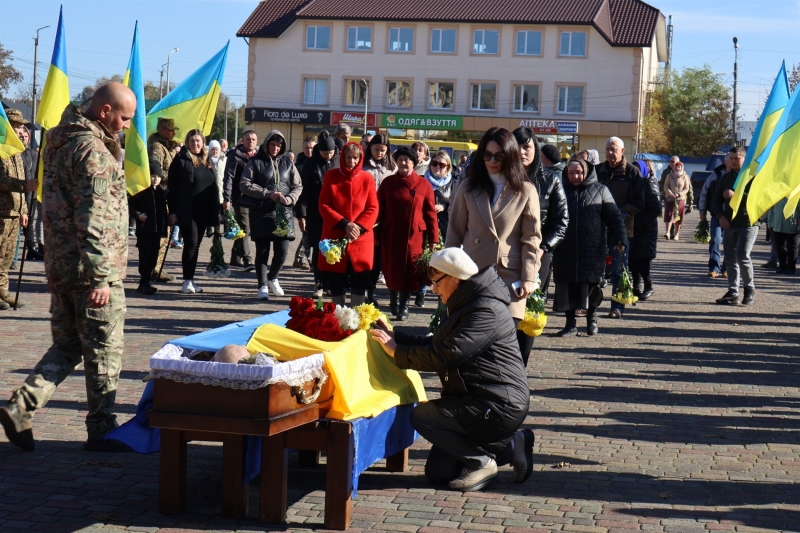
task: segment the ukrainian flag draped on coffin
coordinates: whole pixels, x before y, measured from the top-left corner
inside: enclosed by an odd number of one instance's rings
[[[126,134],[124,166],[128,193],[133,196],[151,185],[146,138],[146,116],[143,78],[141,60],[139,49],[138,20],[135,27],[131,54],[123,83],[133,91],[137,101],[136,110]]]
[[[176,87],[153,107],[147,117],[147,132],[156,132],[157,119],[161,117],[173,119],[180,132],[184,134],[193,129],[201,129],[206,136],[210,134],[219,97],[226,63],[229,41],[224,48]]]
[[[730,202],[730,206],[735,214],[738,210],[747,185],[756,175],[759,170],[759,163],[755,160],[764,150],[767,146],[783,111],[789,99],[789,86],[784,61],[782,65],[753,134],[752,140],[745,159],[734,186],[735,193]],[[754,194],[752,189],[756,187],[755,181],[751,188],[750,194]],[[750,221],[755,221],[759,218],[751,216]]]
[[[24,146],[22,142],[16,134],[9,121],[4,109],[0,105],[0,158],[8,158],[16,154],[24,151]]]
[[[63,22],[63,6],[60,10],[59,18],[51,63],[43,89],[35,120],[39,124],[45,129],[49,129],[58,125],[65,109],[70,103],[69,85],[67,71],[67,64],[65,38],[65,34]],[[40,163],[38,175],[39,186],[36,198],[41,202],[42,194],[42,178],[44,165]],[[43,156],[46,144],[46,136],[42,135],[39,157]]]

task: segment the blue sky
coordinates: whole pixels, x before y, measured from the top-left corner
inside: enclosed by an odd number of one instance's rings
[[[247,45],[234,34],[257,5],[256,0],[63,0],[70,81],[72,94],[98,77],[124,73],[128,60],[135,19],[139,21],[145,79],[158,82],[160,70],[172,48],[179,47],[181,51],[172,55],[171,80],[179,82],[231,40],[223,91],[235,101],[244,103],[246,93]],[[673,15],[674,32],[673,65],[677,69],[708,64],[731,85],[734,59],[732,36],[738,36],[740,49],[739,72],[740,119],[754,120],[764,101],[782,60],[786,60],[788,66],[800,62],[800,0],[649,0],[650,4],[658,8],[666,15]],[[60,2],[45,0],[0,0],[0,43],[14,51],[16,67],[30,80],[32,76],[33,54],[33,36],[37,27],[51,25],[40,33],[39,62],[49,63],[54,39]],[[46,66],[41,71],[40,84],[46,75]]]

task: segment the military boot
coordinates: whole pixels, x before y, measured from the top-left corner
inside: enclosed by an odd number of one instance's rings
[[[398,305],[398,309],[395,318],[396,321],[406,321],[409,317],[409,305],[410,293],[406,292],[400,292],[399,295]]]
[[[7,305],[6,309],[14,305],[15,296],[11,294],[5,289],[0,289],[0,301]],[[17,304],[17,308],[21,308],[25,306],[27,302],[20,298]]]
[[[398,310],[398,292],[390,290],[390,311],[391,315],[396,315]]]
[[[8,404],[0,409],[0,423],[2,423],[6,435],[10,442],[25,451],[34,451],[35,447],[35,443],[32,432],[32,425],[31,420],[32,416],[25,408],[23,399],[15,392]]]

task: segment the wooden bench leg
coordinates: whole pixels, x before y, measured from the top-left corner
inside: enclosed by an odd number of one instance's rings
[[[225,434],[223,438],[223,496],[222,509],[223,515],[235,518],[246,517],[249,497],[249,487],[243,484],[244,474],[245,448],[244,444],[245,436],[237,434]]]
[[[185,511],[186,493],[187,444],[180,430],[161,429],[160,444],[161,444],[160,457],[159,498],[159,511],[164,514],[179,514]]]
[[[406,448],[398,453],[393,455],[386,458],[386,467],[387,471],[392,472],[403,472],[407,469],[408,465],[408,459],[409,455],[408,448]]]
[[[283,433],[272,436],[264,436],[262,440],[262,456],[261,481],[259,503],[259,518],[261,522],[272,523],[282,523],[286,521],[287,502],[288,456],[289,450],[285,446],[285,437]]]
[[[346,422],[331,421],[328,433],[325,505],[324,525],[327,529],[346,530],[350,525],[352,509],[352,475],[354,464],[354,437],[351,424]]]

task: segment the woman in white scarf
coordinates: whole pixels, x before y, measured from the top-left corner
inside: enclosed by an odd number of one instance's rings
[[[219,201],[221,205],[223,202],[223,180],[227,159],[226,154],[222,152],[220,144],[218,140],[211,140],[208,146],[208,161],[216,177],[217,189],[219,192]],[[214,230],[210,226],[206,231],[209,238]]]

